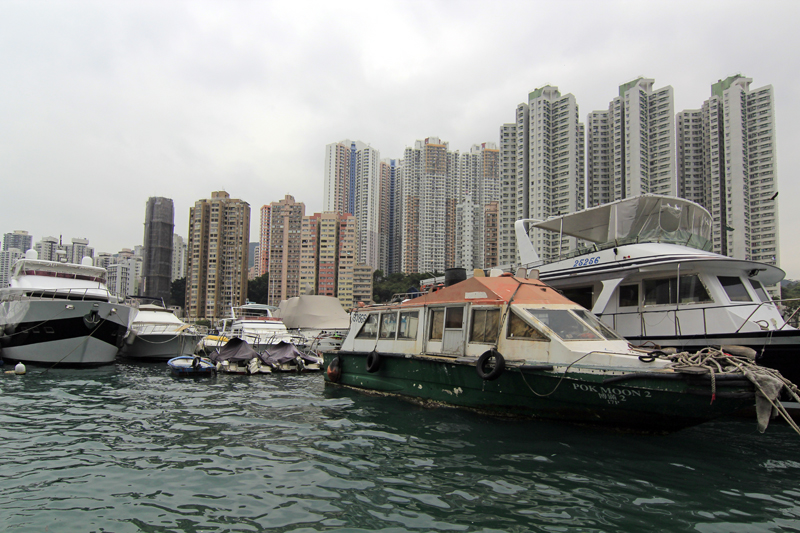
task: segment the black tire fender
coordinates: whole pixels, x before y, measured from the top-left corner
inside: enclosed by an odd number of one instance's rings
[[[341,376],[341,363],[339,357],[335,357],[329,364],[327,370],[327,376],[330,381],[336,383],[340,380]]]
[[[505,368],[505,364],[504,357],[496,349],[490,349],[483,353],[479,358],[476,364],[476,370],[480,378],[487,381],[491,381],[497,379],[503,372]],[[487,365],[491,359],[494,359],[494,364],[490,371],[487,372]]]
[[[366,368],[367,372],[372,373],[377,372],[381,365],[381,360],[380,356],[377,351],[374,350],[368,354],[366,360]]]

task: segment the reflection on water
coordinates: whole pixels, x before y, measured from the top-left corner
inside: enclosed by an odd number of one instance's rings
[[[800,530],[800,438],[785,425],[772,424],[764,436],[757,433],[754,420],[724,420],[664,436],[649,436],[544,422],[503,420],[448,408],[426,409],[396,398],[372,396],[346,389],[325,387],[320,374],[248,376],[225,375],[199,379],[173,378],[162,364],[119,364],[91,370],[31,369],[26,376],[3,375],[0,450],[6,460],[0,480],[0,511],[6,530],[31,531],[498,531],[699,531],[703,532]]]

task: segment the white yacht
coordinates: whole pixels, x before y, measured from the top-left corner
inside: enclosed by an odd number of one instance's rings
[[[4,361],[46,364],[79,365],[99,365],[112,363],[129,330],[134,310],[109,293],[106,284],[106,271],[102,268],[91,266],[91,258],[84,258],[82,264],[76,264],[39,260],[36,250],[30,250],[12,266],[10,286],[0,290],[0,344]]]
[[[131,332],[122,347],[120,354],[125,356],[148,361],[165,361],[183,355],[192,356],[198,343],[206,335],[195,327],[185,323],[175,316],[174,311],[164,306],[162,301],[162,306],[155,303],[145,303],[137,305],[137,312],[131,326]]]
[[[800,382],[799,358],[800,332],[787,324],[765,287],[778,284],[786,275],[780,268],[755,261],[735,259],[711,252],[711,215],[702,207],[685,199],[656,195],[643,195],[543,221],[526,219],[514,223],[522,266],[529,270],[538,270],[540,279],[563,292],[565,296],[587,308],[635,345],[653,345],[695,351],[708,346],[741,345],[756,349],[759,364],[775,368],[793,382]],[[526,231],[525,223],[560,235],[576,237],[586,245],[548,262],[540,260]]]
[[[262,304],[248,303],[242,306],[232,308],[232,317],[222,320],[222,328],[218,335],[210,335],[205,337],[198,346],[199,351],[209,352],[217,350],[226,344],[231,338],[239,338],[245,341],[257,352],[261,353],[266,349],[283,341],[293,343],[303,340],[298,335],[290,333],[282,319],[274,315],[277,308]]]

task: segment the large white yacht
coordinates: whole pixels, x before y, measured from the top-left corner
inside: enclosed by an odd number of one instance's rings
[[[526,219],[514,223],[522,267],[538,271],[541,280],[562,291],[565,296],[589,309],[633,344],[669,347],[692,351],[715,345],[742,345],[756,349],[759,364],[779,369],[792,382],[800,382],[799,360],[800,332],[787,324],[765,288],[779,283],[786,275],[780,268],[755,261],[735,259],[711,252],[711,216],[703,207],[688,200],[658,195],[643,195],[543,221]],[[540,260],[525,228],[526,224],[565,236],[576,237],[586,245],[548,262]]]
[[[5,361],[47,364],[78,365],[100,365],[114,362],[116,354],[129,330],[134,310],[109,293],[106,284],[106,271],[102,268],[91,266],[91,259],[85,257],[82,264],[76,264],[39,260],[36,250],[30,250],[13,265],[9,287],[0,289],[0,344]]]

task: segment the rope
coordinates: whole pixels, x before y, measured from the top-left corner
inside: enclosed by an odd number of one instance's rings
[[[596,352],[588,352],[568,365],[565,369],[562,375],[553,390],[546,394],[541,394],[534,391],[525,378],[524,371],[520,368],[520,374],[524,382],[530,391],[535,395],[539,397],[547,397],[553,394],[559,387],[566,376],[569,369],[575,364],[584,358],[591,354]]]
[[[748,378],[773,408],[799,435],[800,427],[792,418],[784,406],[779,402],[773,401],[756,380],[752,379],[748,373],[752,375],[762,374],[778,380],[783,384],[783,390],[787,391],[796,401],[800,402],[797,386],[781,375],[779,371],[758,365],[752,360],[746,357],[727,354],[718,349],[709,347],[694,353],[683,352],[665,357],[672,361],[668,366],[677,372],[697,374],[710,374],[712,385],[712,404],[715,398],[715,383],[717,374],[730,374],[739,373]]]
[[[60,363],[79,348],[87,343],[94,333],[99,330],[101,326],[105,323],[107,319],[103,318],[99,324],[92,330],[90,334],[85,337],[83,341],[79,344],[72,350],[59,360],[49,367],[42,373],[46,373]]]

